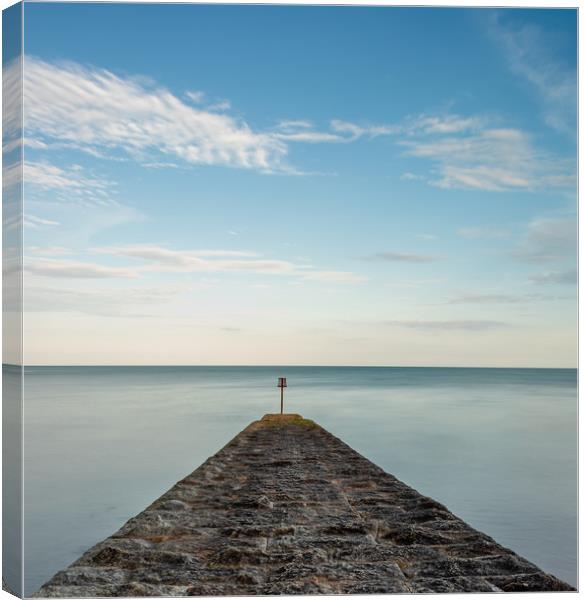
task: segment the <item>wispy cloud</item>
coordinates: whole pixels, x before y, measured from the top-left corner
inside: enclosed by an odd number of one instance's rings
[[[400,177],[401,180],[408,181],[425,181],[426,177],[421,175],[415,174],[411,172],[404,172]]]
[[[148,262],[146,266],[141,267],[141,271],[192,272],[202,272],[237,271],[257,272],[269,274],[282,274],[295,272],[298,268],[290,261],[255,258],[256,254],[242,251],[212,250],[174,250],[159,246],[147,245],[136,245],[132,246],[120,246],[96,248],[92,251],[96,253],[142,260]]]
[[[23,214],[19,211],[16,211],[9,215],[7,213],[4,217],[4,227],[8,230],[13,231],[22,227],[29,229],[44,229],[48,227],[56,227],[61,224],[53,219],[48,219],[29,214],[30,213]]]
[[[530,281],[535,284],[543,284],[576,285],[578,282],[578,274],[576,269],[568,269],[570,270],[558,271],[550,271],[531,276]]]
[[[538,264],[543,263],[550,263],[576,259],[577,243],[577,224],[575,218],[539,218],[530,222],[523,238],[513,253],[514,257],[524,261]]]
[[[510,294],[491,294],[469,293],[462,293],[449,299],[446,304],[477,304],[481,305],[498,304],[524,304],[543,301],[551,301],[566,298],[559,298],[556,296],[552,296],[540,294],[520,294],[516,295]]]
[[[559,159],[536,149],[529,134],[516,129],[485,129],[468,135],[444,136],[430,139],[426,137],[400,141],[408,155],[432,161],[440,175],[431,182],[438,187],[448,188],[475,189],[489,191],[559,189],[575,185],[575,173],[573,161]]]
[[[46,227],[52,227],[57,226],[61,223],[52,219],[41,218],[30,214],[25,214],[23,217],[23,227],[31,229],[38,229]]]
[[[4,190],[21,185],[23,181],[23,171],[22,164],[19,160],[12,162],[3,161],[3,179],[2,184]]]
[[[184,94],[189,100],[196,104],[200,104],[206,101],[206,95],[204,91],[188,91]]]
[[[25,62],[24,94],[27,136],[41,141],[62,143],[88,152],[107,153],[118,152],[148,162],[171,157],[195,165],[219,165],[267,171],[285,170],[286,145],[272,135],[255,131],[242,120],[186,104],[168,90],[148,84],[142,79],[122,77],[106,70],[72,63],[53,63],[27,56]]]
[[[230,109],[231,109],[231,102],[228,100],[221,100],[216,102],[215,102],[207,106],[207,109],[211,111],[219,111],[217,112],[226,111]]]
[[[443,188],[473,189],[498,192],[512,190],[530,191],[575,188],[575,165],[573,160],[556,157],[537,148],[529,134],[517,128],[502,127],[495,117],[450,114],[408,116],[400,122],[391,124],[363,125],[337,120],[331,122],[330,129],[336,135],[342,136],[340,141],[354,141],[364,137],[390,136],[394,142],[402,146],[406,155],[430,161],[431,165],[428,176],[408,171],[402,174],[401,179],[410,181],[419,180]]]
[[[512,233],[508,230],[503,228],[489,227],[476,227],[464,227],[457,230],[457,235],[464,238],[473,239],[500,239],[509,237]]]
[[[200,272],[244,272],[271,275],[290,275],[304,280],[334,283],[359,283],[365,278],[350,272],[315,269],[312,265],[294,263],[286,260],[266,259],[256,253],[247,251],[215,250],[174,250],[159,246],[137,245],[99,248],[93,249],[97,253],[107,254],[122,257],[127,257],[147,261],[147,265],[141,267],[141,271]]]
[[[22,67],[20,58],[16,58],[9,63],[3,66],[2,88],[3,96],[2,124],[3,128],[3,133],[2,148],[4,156],[21,146],[22,94]],[[3,164],[6,165],[6,158]]]
[[[137,270],[129,268],[111,267],[98,264],[71,260],[49,259],[24,260],[24,270],[29,273],[45,277],[77,279],[96,279],[115,278],[134,279],[139,276]]]
[[[152,245],[133,245],[128,246],[119,246],[100,248],[94,248],[93,252],[100,254],[106,254],[145,260],[170,267],[187,268],[192,268],[196,270],[205,263],[205,258],[246,258],[258,256],[257,253],[246,251],[218,250],[202,250],[182,251],[172,250],[164,247]]]
[[[388,124],[359,124],[337,119],[331,121],[330,128],[333,132],[344,135],[343,139],[347,141],[353,141],[360,138],[374,138],[382,136],[392,136],[400,138],[406,138],[414,136],[428,136],[464,133],[480,129],[486,122],[484,118],[475,116],[467,117],[454,114],[443,114],[431,115],[423,114],[407,117],[400,122]],[[408,179],[418,179],[422,177],[408,173],[403,178]]]
[[[419,134],[424,134],[428,135],[437,134],[453,134],[469,132],[481,130],[486,126],[487,122],[486,118],[481,116],[463,116],[454,114],[428,115],[423,114],[416,117],[411,117],[407,119],[402,129],[406,133],[410,135]]]
[[[388,325],[430,331],[490,331],[510,327],[509,323],[493,320],[419,320],[394,320],[386,322]]]
[[[513,24],[512,20],[504,21],[502,13],[496,13],[491,20],[489,30],[491,38],[500,49],[508,62],[511,71],[520,77],[536,92],[542,103],[545,122],[551,127],[561,132],[576,136],[577,72],[575,67],[570,66],[554,57],[554,39],[535,24]]]
[[[441,259],[442,257],[431,255],[411,253],[401,252],[389,252],[379,252],[365,257],[366,260],[374,261],[391,262],[422,263],[434,262]]]
[[[512,304],[525,302],[527,298],[504,294],[487,294],[465,293],[454,297],[447,301],[448,304]]]
[[[515,259],[536,265],[548,265],[549,270],[533,275],[529,278],[530,283],[549,285],[573,285],[577,283],[577,270],[575,266],[577,259],[577,221],[574,217],[550,218],[536,218],[528,224],[525,234],[511,254]]]
[[[326,131],[321,131],[315,130],[313,125],[310,121],[302,120],[286,120],[279,123],[274,129],[273,136],[278,139],[293,142],[321,143],[324,142],[338,142],[347,141],[347,138],[337,134]]]
[[[30,312],[74,312],[111,317],[138,317],[145,316],[141,308],[167,304],[180,294],[187,292],[188,288],[176,286],[140,287],[125,287],[121,289],[108,289],[86,290],[37,286],[28,286],[25,298],[25,311]]]
[[[147,165],[214,165],[256,170],[265,173],[298,175],[319,174],[301,170],[288,162],[291,143],[348,143],[363,139],[389,137],[403,148],[405,155],[430,161],[429,175],[405,173],[404,179],[422,179],[438,187],[496,191],[519,190],[561,190],[575,187],[575,166],[573,161],[556,157],[537,148],[529,134],[519,129],[499,126],[491,117],[442,113],[412,115],[394,123],[367,123],[333,119],[324,127],[318,127],[306,119],[284,120],[266,131],[257,130],[245,121],[228,113],[230,106],[226,99],[209,105],[204,91],[188,91],[181,99],[170,91],[142,78],[123,77],[103,69],[71,63],[54,63],[27,56],[24,82],[25,128],[26,140],[38,148],[59,147],[75,148],[99,157],[121,160],[131,158]]]
[[[10,214],[4,214],[4,226],[6,230],[11,231],[18,230],[23,227],[29,229],[41,229],[49,227],[54,227],[60,225],[58,221],[51,219],[42,218],[31,214],[23,214],[19,211],[15,211]]]
[[[440,286],[444,286],[447,282],[447,280],[443,278],[426,278],[428,279],[405,280],[397,281],[393,280],[389,282],[385,283],[385,287],[401,289],[419,289],[426,288],[439,285]]]
[[[204,91],[187,91],[184,96],[191,102],[195,104],[204,105],[206,110],[213,111],[223,111],[231,109],[231,103],[227,100],[223,100],[213,101],[209,102],[207,95]]]
[[[73,254],[71,250],[61,246],[48,246],[44,247],[36,246],[28,246],[23,250],[27,254],[42,255],[53,256],[57,256],[68,255]]]
[[[361,125],[337,119],[331,121],[330,126],[331,130],[339,134],[345,135],[347,140],[355,140],[364,137],[368,137],[372,138],[380,136],[391,135],[395,135],[401,131],[401,126],[397,125],[386,125],[382,124],[374,125]]]
[[[285,260],[263,258],[256,252],[227,250],[176,250],[154,245],[131,245],[94,248],[92,253],[136,260],[140,263],[133,266],[114,266],[71,260],[49,259],[26,259],[25,268],[28,272],[45,277],[74,278],[126,278],[133,279],[155,273],[247,273],[261,275],[286,275],[301,281],[317,281],[325,283],[352,284],[363,282],[366,278],[352,272],[320,269],[305,263],[300,264]],[[33,254],[40,254],[39,248]]]
[[[329,124],[328,129],[317,129],[311,121],[305,120],[289,120],[281,121],[274,129],[274,136],[285,141],[314,143],[331,142],[353,142],[362,138],[375,138],[381,136],[397,135],[406,131],[403,125],[399,124],[394,125],[390,124],[358,124],[338,119],[332,119]]]
[[[44,192],[56,192],[56,199],[79,202],[83,204],[94,204],[105,205],[118,204],[110,197],[113,193],[113,183],[101,178],[94,177],[86,174],[85,170],[80,165],[71,165],[67,167],[60,167],[45,161],[41,162],[25,161],[24,166],[24,181],[29,191]]]
[[[302,279],[310,281],[318,281],[326,283],[353,284],[361,283],[366,281],[366,277],[357,274],[352,272],[342,271],[331,271],[315,270],[313,271],[309,271],[301,274]]]

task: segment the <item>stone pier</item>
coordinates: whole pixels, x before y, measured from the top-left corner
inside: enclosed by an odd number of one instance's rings
[[[183,596],[212,595],[327,594],[438,592],[567,591],[574,589],[466,524],[437,502],[415,491],[378,467],[312,421],[293,414],[267,415],[247,427],[221,450],[110,537],[87,551],[79,560],[58,573],[35,594],[40,597]]]

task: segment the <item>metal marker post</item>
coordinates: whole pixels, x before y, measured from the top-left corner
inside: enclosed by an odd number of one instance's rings
[[[287,383],[286,378],[280,377],[278,380],[278,386],[276,387],[279,387],[281,391],[281,413],[279,414],[283,414],[283,406],[284,388],[287,387]]]

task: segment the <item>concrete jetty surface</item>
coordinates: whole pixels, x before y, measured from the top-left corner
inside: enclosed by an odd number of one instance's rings
[[[41,597],[152,596],[454,592],[533,591],[565,591],[574,589],[469,526],[436,501],[422,495],[374,465],[314,422],[290,414],[268,415],[250,425],[231,442],[110,537],[87,551],[79,560],[58,573],[35,594]]]

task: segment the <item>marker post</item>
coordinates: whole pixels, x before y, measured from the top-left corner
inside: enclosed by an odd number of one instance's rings
[[[283,404],[284,392],[284,388],[287,387],[287,383],[286,378],[282,377],[281,376],[278,380],[278,386],[276,387],[280,388],[281,392],[281,410],[280,414],[283,414]]]

